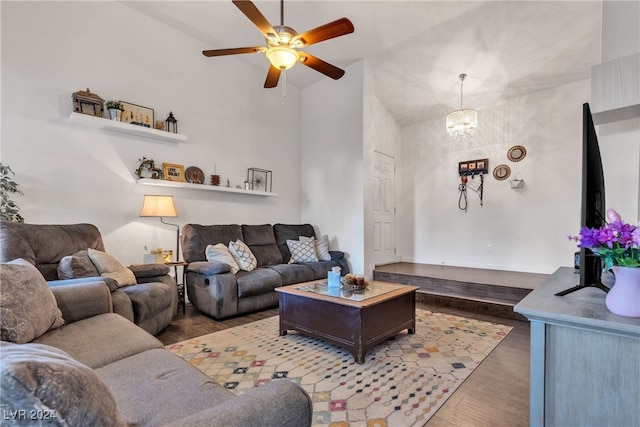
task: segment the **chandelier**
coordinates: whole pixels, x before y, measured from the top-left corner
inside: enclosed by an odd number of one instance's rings
[[[460,109],[452,112],[446,117],[446,126],[448,134],[460,140],[473,135],[477,126],[477,110],[463,108],[463,82],[467,75],[463,73],[459,75],[461,83],[460,86]]]

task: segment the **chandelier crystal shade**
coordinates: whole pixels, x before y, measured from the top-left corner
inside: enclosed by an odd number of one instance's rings
[[[463,108],[463,82],[467,75],[463,73],[459,75],[461,81],[460,90],[460,109],[452,112],[446,117],[446,126],[448,134],[458,139],[463,139],[473,135],[477,126],[477,111],[472,109]]]

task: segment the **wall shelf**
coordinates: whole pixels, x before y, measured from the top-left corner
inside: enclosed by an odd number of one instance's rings
[[[72,112],[69,118],[69,122],[76,124],[117,132],[154,139],[155,140],[173,142],[183,142],[187,141],[187,135],[172,133],[160,130],[134,125],[102,118],[80,113]]]
[[[256,196],[271,197],[277,196],[277,193],[271,192],[252,190],[248,190],[229,187],[207,185],[205,184],[197,184],[182,182],[144,178],[136,180],[138,184],[143,185],[165,187],[190,189],[220,192],[240,194]]]

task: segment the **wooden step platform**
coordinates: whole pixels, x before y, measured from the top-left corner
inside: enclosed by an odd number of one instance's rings
[[[452,307],[495,316],[520,320],[527,319],[512,310],[515,305],[537,286],[543,282],[547,275],[543,274],[484,269],[437,265],[406,263],[402,262],[375,267],[373,274],[374,280],[411,285],[419,287],[416,297],[418,301],[439,306]]]

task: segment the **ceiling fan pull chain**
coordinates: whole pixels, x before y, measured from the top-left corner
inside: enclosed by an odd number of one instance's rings
[[[281,105],[284,106],[285,104],[285,99],[287,95],[286,88],[286,70],[284,70],[281,72],[282,86],[282,100]]]

